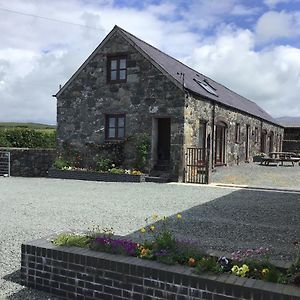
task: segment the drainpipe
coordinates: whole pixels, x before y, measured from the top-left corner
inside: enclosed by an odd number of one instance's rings
[[[215,152],[215,122],[215,103],[213,103],[212,120],[212,128],[211,145],[211,155],[212,163],[211,161],[212,169],[214,169]]]
[[[262,142],[263,142],[262,138],[263,126],[263,122],[261,118],[261,123],[260,138],[260,152],[262,152]],[[264,150],[266,150],[265,148]]]

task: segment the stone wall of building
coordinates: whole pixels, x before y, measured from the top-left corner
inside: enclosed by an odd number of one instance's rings
[[[123,167],[133,167],[136,159],[135,136],[139,134],[147,134],[151,140],[152,132],[152,126],[154,118],[171,118],[171,163],[173,177],[177,177],[182,163],[182,150],[184,121],[183,117],[184,103],[184,92],[179,88],[155,67],[131,45],[122,37],[115,33],[82,70],[76,78],[57,99],[57,117],[58,125],[57,130],[58,150],[61,154],[65,146],[72,147],[78,151],[88,165],[95,164],[95,160],[105,152],[105,114],[126,114],[125,126],[124,157]],[[121,53],[127,54],[127,83],[107,83],[107,56]]]
[[[47,172],[52,165],[55,159],[56,155],[56,149],[41,149],[19,148],[0,148],[0,151],[10,152],[10,170],[11,176],[32,177],[43,177],[47,176]]]
[[[231,165],[246,161],[246,125],[249,125],[249,134],[250,138],[249,151],[249,161],[252,161],[253,156],[260,152],[261,152],[261,133],[264,129],[267,133],[266,149],[269,149],[270,136],[273,132],[274,141],[273,146],[273,151],[280,151],[282,146],[283,128],[273,124],[266,122],[254,117],[226,107],[217,104],[213,104],[212,102],[190,94],[186,97],[185,114],[185,147],[199,147],[199,126],[201,121],[207,123],[206,132],[207,139],[206,146],[210,143],[211,155],[211,160],[214,165],[215,126],[218,122],[222,122],[226,124],[225,139],[226,150],[225,151],[225,164]],[[239,142],[236,142],[236,123],[240,124],[240,137]],[[257,137],[255,138],[256,133],[254,128],[257,128]]]

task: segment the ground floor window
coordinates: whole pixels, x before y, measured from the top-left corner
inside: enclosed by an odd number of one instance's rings
[[[123,140],[125,136],[125,115],[123,114],[119,114],[121,115],[106,115],[105,123],[106,133],[105,131],[106,139],[109,140]]]

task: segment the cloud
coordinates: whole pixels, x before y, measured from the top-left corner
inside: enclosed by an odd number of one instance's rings
[[[290,0],[264,0],[264,2],[263,0],[264,4],[271,8],[273,8],[277,6],[279,4],[284,4],[292,2],[297,2],[297,0],[296,1]]]
[[[228,27],[220,32],[215,38],[204,45],[197,48],[187,60],[187,62],[201,72],[212,78],[251,100],[253,100],[267,111],[274,116],[287,115],[300,115],[299,95],[300,93],[300,49],[294,48],[290,46],[278,46],[260,51],[255,51],[255,36],[250,30],[238,30]]]
[[[259,50],[255,49],[258,39],[265,41],[275,39],[274,33],[263,23],[273,26],[275,18],[266,14],[261,17],[255,31],[240,29],[239,23],[234,21],[246,17],[255,17],[261,12],[261,7],[252,6],[246,7],[244,1],[236,0],[221,1],[217,0],[208,1],[204,0],[152,1],[148,0],[138,7],[123,5],[118,5],[118,1],[108,0],[97,1],[91,0],[63,0],[41,1],[29,0],[25,3],[21,0],[14,0],[6,4],[8,9],[65,21],[64,23],[2,11],[0,6],[0,24],[2,31],[0,47],[0,98],[1,104],[0,121],[28,121],[56,123],[56,100],[50,96],[57,92],[59,84],[66,82],[112,28],[116,24],[173,56],[188,63],[193,67],[242,94],[257,102],[274,115],[289,114],[289,108],[294,107],[293,115],[300,114],[300,107],[296,95],[299,95],[299,49],[289,46],[266,47]],[[271,12],[281,15],[286,29],[280,36],[291,30],[291,23],[297,28],[297,13],[277,12]],[[74,25],[78,23],[88,27]],[[230,15],[230,22],[226,19]]]
[[[291,38],[300,35],[300,22],[299,20],[300,16],[300,12],[287,13],[283,11],[279,12],[273,11],[269,11],[261,16],[257,21],[256,30],[258,41],[267,42],[281,38]]]

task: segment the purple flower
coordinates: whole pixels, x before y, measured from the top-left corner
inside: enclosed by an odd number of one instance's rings
[[[97,247],[98,246],[103,246],[103,248],[101,247],[101,250],[117,254],[122,254],[124,253],[128,255],[135,256],[136,254],[137,247],[138,247],[137,243],[130,241],[132,240],[120,239],[114,239],[110,237],[104,236],[98,236],[100,237],[96,237],[94,241],[94,245]]]

